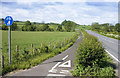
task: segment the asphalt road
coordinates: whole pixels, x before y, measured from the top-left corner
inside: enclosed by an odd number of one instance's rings
[[[39,64],[39,65],[28,70],[19,71],[15,73],[10,74],[7,76],[71,76],[70,70],[74,67],[74,63],[75,55],[76,50],[82,40],[82,37],[81,32],[79,37],[73,45],[74,46],[72,46],[60,54],[57,55],[45,61],[41,64]]]

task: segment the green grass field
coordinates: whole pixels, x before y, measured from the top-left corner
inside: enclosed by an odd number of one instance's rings
[[[16,48],[16,45],[19,45],[20,51],[24,50],[24,48],[29,49],[31,48],[31,44],[34,44],[34,47],[37,48],[39,47],[41,43],[44,43],[49,44],[47,43],[55,41],[64,40],[66,38],[67,38],[73,35],[75,32],[28,32],[16,31],[12,31],[11,34],[11,45],[12,47],[11,48],[12,52],[15,52]],[[9,51],[8,47],[9,43],[8,45],[8,31],[2,31],[2,43],[3,51],[2,51],[4,55],[4,53],[8,53],[8,49]]]

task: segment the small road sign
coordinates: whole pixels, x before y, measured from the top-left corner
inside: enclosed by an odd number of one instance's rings
[[[7,16],[4,21],[7,26],[9,26],[9,66],[11,63],[11,30],[10,26],[11,26],[13,22],[13,18],[11,16]]]
[[[7,26],[13,25],[12,24],[13,22],[13,18],[11,16],[7,16],[4,21]]]

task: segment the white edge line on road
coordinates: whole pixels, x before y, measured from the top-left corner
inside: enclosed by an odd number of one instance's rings
[[[61,60],[65,60],[69,55],[67,55]]]
[[[64,76],[66,75],[56,74],[49,74],[46,76]]]
[[[108,52],[110,51],[104,50],[117,61],[120,62],[117,58],[110,53]]]

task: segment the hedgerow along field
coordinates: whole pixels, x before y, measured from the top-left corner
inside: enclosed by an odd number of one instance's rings
[[[12,31],[12,52],[11,50],[12,54],[12,60],[11,65],[9,65],[8,54],[9,54],[8,51],[8,31],[4,31],[2,32],[3,48],[2,54],[5,58],[4,59],[4,66],[2,70],[2,73],[3,75],[14,70],[25,69],[27,69],[31,67],[41,63],[42,61],[54,56],[57,54],[58,54],[65,50],[69,47],[75,42],[78,37],[78,34],[75,34],[75,32],[24,32],[16,31]],[[31,48],[31,44],[35,45],[34,46],[34,50],[35,48],[37,49],[34,54],[32,53],[33,51]],[[19,45],[19,52],[16,52],[16,45]],[[51,47],[49,47],[49,42],[51,42]],[[54,48],[53,45],[56,44],[56,45]],[[41,45],[42,42],[42,47]],[[62,42],[62,46],[61,44]]]
[[[21,28],[23,28],[21,27],[25,25],[25,22],[16,22],[18,27]],[[54,29],[56,32],[58,25],[54,24],[50,24],[52,25],[49,25],[49,27]],[[42,24],[37,24],[31,23],[34,25],[38,27],[40,27],[44,25]],[[64,27],[63,28],[64,30]]]

